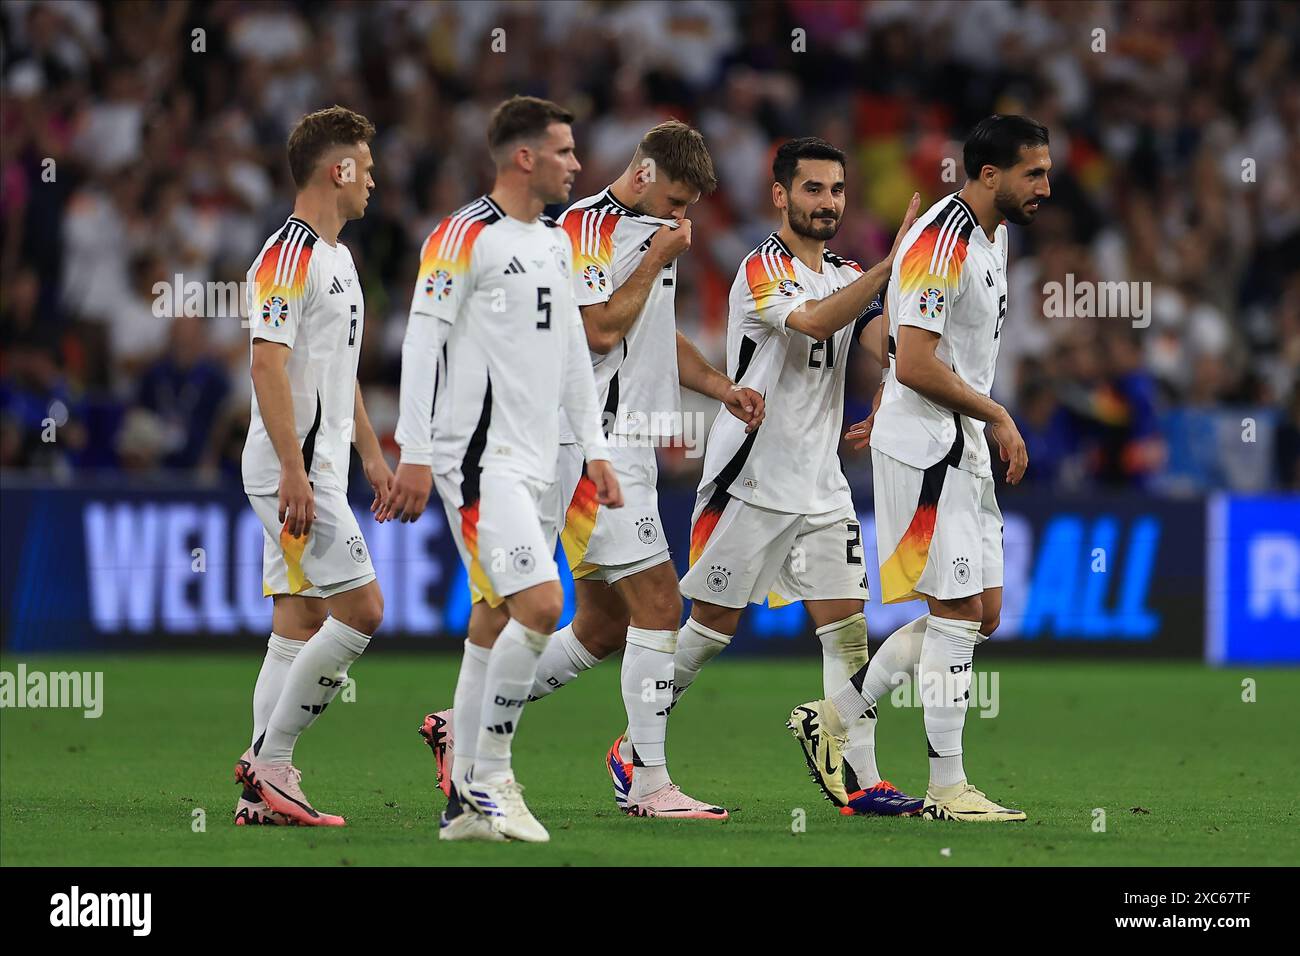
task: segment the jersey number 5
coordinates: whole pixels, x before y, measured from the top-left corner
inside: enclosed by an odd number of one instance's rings
[[[545,318],[538,320],[536,328],[540,329],[549,329],[551,326],[551,303],[550,299],[551,291],[548,287],[537,287],[537,308],[539,312],[544,312]]]

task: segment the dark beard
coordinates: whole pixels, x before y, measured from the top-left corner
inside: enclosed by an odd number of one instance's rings
[[[996,193],[995,198],[995,208],[1001,217],[1014,224],[1022,226],[1028,225],[1033,222],[1034,214],[1027,213],[1022,205],[1016,201],[1015,197],[1008,193]]]
[[[834,237],[838,231],[840,220],[838,219],[830,226],[813,225],[813,217],[802,213],[791,206],[789,218],[791,229],[800,236],[818,241],[825,241]]]

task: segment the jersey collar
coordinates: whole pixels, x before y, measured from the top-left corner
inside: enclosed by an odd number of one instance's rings
[[[973,210],[966,201],[961,198],[959,192],[955,192],[950,196],[966,214],[970,219],[973,225],[971,236],[972,240],[980,243],[989,248],[996,248],[996,230],[994,239],[990,241]]]
[[[301,218],[294,216],[290,216],[287,221],[287,224],[290,223],[298,225],[305,229],[313,238],[317,239],[321,238],[311,225]]]

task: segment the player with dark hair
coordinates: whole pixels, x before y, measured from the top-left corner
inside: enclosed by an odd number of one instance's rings
[[[252,392],[251,422],[242,458],[243,488],[265,529],[263,588],[274,601],[272,634],[254,692],[252,745],[236,764],[236,779],[244,788],[235,813],[235,824],[282,823],[340,826],[344,818],[315,811],[303,793],[292,760],[295,741],[333,699],[382,620],[383,599],[364,539],[346,497],[351,447],[354,441],[375,496],[372,512],[386,499],[393,478],[366,413],[356,375],[364,321],[364,298],[352,255],[337,237],[345,222],[363,216],[373,184],[369,141],[376,130],[366,118],[338,105],[303,117],[288,139],[288,162],[298,190],[292,216],[264,245],[248,273]]]
[[[1029,463],[1025,444],[1010,413],[990,397],[1007,300],[1008,221],[1028,226],[1051,191],[1047,177],[1051,167],[1047,128],[1025,117],[994,115],[979,122],[964,145],[965,185],[927,210],[907,232],[893,266],[887,295],[889,368],[873,417],[851,428],[848,437],[871,443],[882,602],[891,603],[925,597],[929,612],[888,637],[873,660],[826,699],[799,706],[792,716],[807,733],[832,741],[915,671],[921,688],[931,778],[921,813],[926,818],[986,822],[1025,820],[1025,812],[1000,806],[967,782],[962,760],[962,735],[972,679],[973,652],[997,628],[1002,604],[1003,566],[1002,516],[997,504],[985,431],[986,423],[1007,467],[1006,482],[1017,485]]]
[[[729,645],[747,605],[767,600],[771,607],[803,600],[822,644],[825,688],[838,688],[867,661],[867,633],[863,610],[867,594],[857,513],[838,456],[848,351],[855,338],[875,354],[879,344],[879,298],[902,236],[913,220],[920,197],[914,197],[889,257],[867,270],[825,249],[839,228],[845,207],[845,154],[827,142],[809,136],[779,146],[773,165],[772,202],[781,215],[781,226],[741,263],[730,293],[727,351],[727,371],[736,382],[766,396],[766,418],[752,431],[730,416],[718,416],[710,433],[690,536],[690,568],[681,581],[681,593],[692,601],[690,617],[681,630],[675,655],[674,702],[690,687],[702,666]],[[920,804],[881,780],[874,761],[874,714],[849,728],[846,747],[813,747],[807,755],[810,768],[832,802],[864,812],[899,813]],[[838,761],[843,750],[852,764],[849,774],[822,762],[829,753]]]
[[[488,146],[498,171],[492,191],[445,218],[424,242],[403,351],[397,442],[402,450],[393,492],[380,517],[418,520],[435,485],[467,572],[474,602],[453,706],[458,751],[439,839],[548,841],[550,835],[525,804],[511,765],[511,745],[542,654],[563,610],[563,594],[553,556],[556,537],[555,482],[563,411],[581,451],[597,502],[617,509],[623,502],[601,427],[593,373],[572,284],[572,250],[566,233],[541,214],[547,205],[566,201],[579,168],[571,128],[573,115],[550,101],[516,96],[497,107],[488,126]]]
[[[626,500],[623,510],[600,508],[592,483],[585,477],[582,451],[569,434],[561,440],[558,526],[575,581],[577,612],[573,621],[555,634],[539,664],[530,699],[545,697],[609,655],[623,650],[621,688],[629,723],[605,755],[618,808],[634,816],[724,820],[726,809],[685,795],[668,775],[665,742],[677,636],[683,608],[658,508],[656,447],[681,435],[680,385],[719,400],[751,430],[762,420],[763,398],[712,367],[675,325],[676,260],[691,246],[691,221],[685,217],[688,207],[717,186],[712,161],[700,132],[672,119],[646,132],[622,176],[595,195],[575,202],[559,219],[574,249],[574,294],[582,312],[613,462]],[[455,760],[450,710],[428,715],[421,731],[435,753],[442,787],[447,787],[447,765]]]

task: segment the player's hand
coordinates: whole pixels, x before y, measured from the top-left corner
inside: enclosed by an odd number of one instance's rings
[[[383,456],[363,462],[363,470],[367,480],[376,494],[370,509],[378,521],[381,507],[386,503],[391,493],[394,480],[394,476]]]
[[[314,505],[314,492],[304,467],[282,470],[278,491],[278,519],[292,537],[306,537],[316,516]]]
[[[376,519],[381,522],[392,519],[407,523],[416,521],[424,513],[432,488],[432,471],[430,466],[410,463],[400,463],[398,467],[387,499],[376,514]]]
[[[897,233],[889,255],[889,261],[892,263],[904,237],[916,220],[919,212],[920,200],[919,192],[915,192],[910,202],[902,223]]]
[[[679,220],[676,226],[660,226],[652,238],[648,254],[663,267],[690,249],[691,241],[691,220],[684,218]]]
[[[844,435],[845,440],[854,441],[854,450],[860,450],[869,445],[871,433],[874,425],[874,418],[879,409],[883,394],[883,384],[877,389],[873,399],[872,412],[866,419],[853,425]]]
[[[762,394],[751,388],[734,384],[722,399],[724,406],[733,416],[746,423],[745,433],[753,432],[762,422],[765,416],[765,402]]]
[[[1009,485],[1017,485],[1025,473],[1028,462],[1027,449],[1025,443],[1009,413],[1004,412],[1003,417],[992,424],[992,435],[999,448],[1001,460],[1009,464],[1005,479]]]
[[[612,508],[621,508],[623,504],[623,495],[616,475],[609,461],[605,460],[592,460],[587,463],[586,469],[587,475],[595,485],[597,492],[598,504]]]

